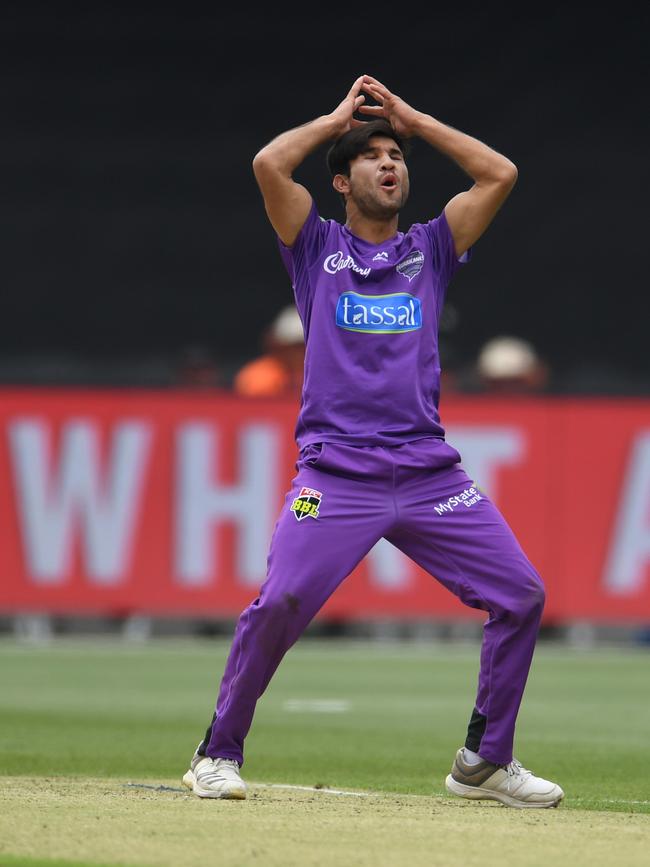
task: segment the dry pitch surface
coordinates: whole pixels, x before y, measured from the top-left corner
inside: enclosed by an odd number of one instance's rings
[[[551,864],[596,867],[612,864],[647,867],[650,848],[650,815],[560,809],[542,810],[512,810],[490,802],[474,803],[437,797],[342,793],[252,784],[246,802],[202,800],[179,788],[179,780],[131,783],[112,779],[3,777],[0,781],[0,864],[25,865],[47,864],[47,859],[61,859],[64,864],[141,865],[191,865],[307,867],[326,865],[437,867],[484,867],[509,863],[522,867]]]

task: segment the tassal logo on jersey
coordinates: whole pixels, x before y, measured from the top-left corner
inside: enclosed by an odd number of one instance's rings
[[[348,291],[339,296],[336,311],[336,325],[346,330],[370,333],[398,333],[416,330],[422,328],[422,313],[420,299],[407,293],[397,293],[385,295],[370,296]]]
[[[348,269],[366,278],[370,273],[372,268],[359,266],[351,255],[343,253],[339,250],[325,258],[323,265],[324,270],[330,274],[335,274],[340,271]]]

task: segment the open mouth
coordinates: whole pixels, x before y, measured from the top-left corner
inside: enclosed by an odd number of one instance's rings
[[[382,179],[381,183],[381,187],[385,189],[393,189],[397,187],[397,179],[395,175],[391,173],[387,173]]]

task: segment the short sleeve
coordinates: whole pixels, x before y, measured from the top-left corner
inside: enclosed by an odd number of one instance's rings
[[[426,224],[427,230],[432,243],[434,267],[439,277],[441,283],[445,288],[460,267],[471,259],[472,252],[470,247],[460,258],[456,254],[454,241],[444,210],[438,217]]]
[[[309,269],[320,253],[324,245],[328,227],[327,221],[322,220],[318,213],[315,204],[312,200],[312,206],[308,216],[293,245],[289,247],[283,243],[279,237],[277,239],[281,257],[291,280],[298,308],[304,323],[308,317],[306,309],[310,302],[311,288],[309,274]]]

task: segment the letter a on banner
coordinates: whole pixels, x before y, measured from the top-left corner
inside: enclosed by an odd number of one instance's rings
[[[603,584],[610,592],[618,594],[633,594],[641,589],[646,571],[650,566],[650,431],[645,431],[636,438],[629,463],[617,514],[614,533],[609,555],[604,572]]]

